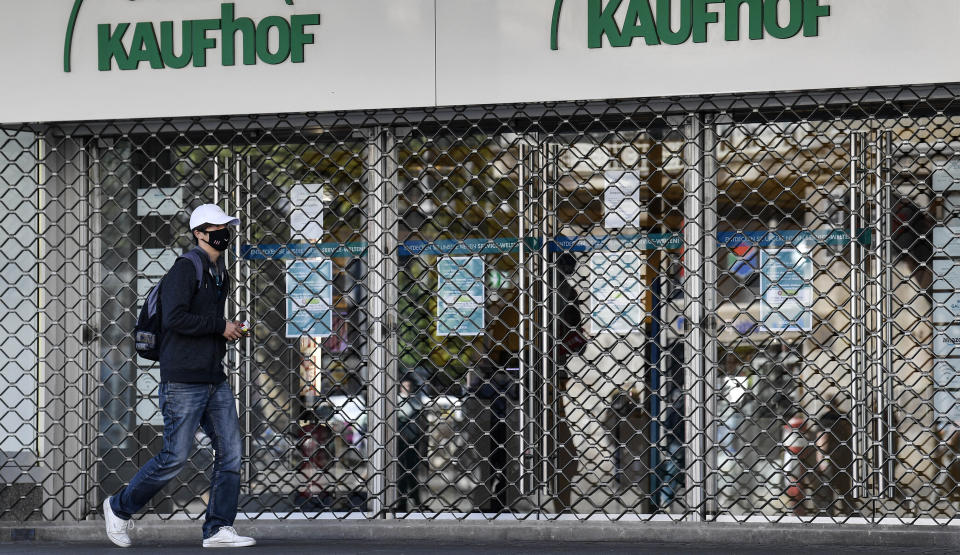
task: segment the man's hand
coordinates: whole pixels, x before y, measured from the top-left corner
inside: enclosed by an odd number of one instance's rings
[[[241,331],[241,327],[242,323],[237,321],[227,321],[226,324],[225,330],[222,335],[229,341],[235,341],[241,338],[244,335]]]

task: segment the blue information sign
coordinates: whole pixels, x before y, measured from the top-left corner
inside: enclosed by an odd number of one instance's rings
[[[484,311],[484,278],[485,266],[482,257],[440,257],[438,263],[437,336],[479,336],[485,330]]]
[[[607,332],[626,334],[640,332],[643,320],[646,315],[642,300],[646,291],[645,278],[646,258],[638,252],[625,251],[621,252],[596,252],[591,255],[590,266],[593,279],[590,289],[593,304],[591,323],[592,333]]]
[[[783,248],[775,250],[764,250],[760,252],[761,262],[760,290],[762,295],[761,326],[764,330],[771,332],[798,331],[811,331],[813,322],[812,306],[814,298],[812,281],[813,277],[813,263],[811,258],[796,249]]]
[[[328,259],[306,259],[287,262],[286,287],[287,294],[286,307],[287,314],[286,337],[290,338],[303,336],[324,337],[331,335],[332,325],[332,299],[333,295],[332,276],[332,261]]]

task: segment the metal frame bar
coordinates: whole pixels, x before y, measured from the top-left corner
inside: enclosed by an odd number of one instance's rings
[[[529,317],[530,302],[528,288],[528,264],[525,241],[523,241],[527,213],[526,190],[531,172],[526,167],[531,148],[522,140],[519,145],[518,184],[517,237],[519,241],[518,263],[520,330],[520,340],[519,373],[518,378],[520,409],[519,416],[519,453],[520,491],[525,495],[529,487],[528,465],[526,459],[528,435],[528,415],[530,410],[529,383],[530,378],[527,359],[530,351],[528,347],[531,335],[531,321]]]
[[[706,516],[705,496],[703,487],[707,471],[706,458],[706,419],[705,410],[706,394],[704,385],[707,365],[705,350],[707,343],[705,303],[706,287],[704,271],[706,245],[705,238],[707,231],[705,218],[707,207],[705,195],[703,162],[705,150],[704,139],[705,127],[703,119],[697,114],[689,114],[683,128],[686,141],[683,154],[687,167],[684,177],[684,265],[687,275],[684,285],[686,299],[685,316],[688,328],[685,344],[685,439],[687,450],[685,486],[685,508],[688,520],[701,522]]]
[[[893,184],[892,180],[893,154],[893,133],[883,129],[882,134],[880,176],[883,197],[881,209],[882,229],[877,238],[878,243],[882,244],[882,277],[883,307],[881,316],[882,326],[883,363],[882,367],[883,377],[878,394],[881,398],[877,409],[883,411],[884,427],[882,438],[884,488],[882,495],[891,500],[896,495],[895,480],[895,464],[894,445],[896,429],[894,418],[894,384],[895,376],[894,365],[895,355],[893,321],[894,317],[893,302],[893,289],[895,283],[893,273],[895,247],[892,240],[893,220]]]
[[[704,110],[729,111],[743,110],[749,113],[754,106],[761,106],[772,98],[778,99],[772,110],[782,112],[781,106],[789,106],[796,111],[844,110],[852,104],[859,106],[884,105],[903,88],[894,86],[865,89],[849,89],[850,94],[838,94],[832,90],[789,92],[752,93],[748,94],[713,96],[706,103],[702,97],[622,99],[617,101],[619,112],[641,116],[680,115]],[[310,114],[258,115],[258,125],[264,127],[289,126],[297,128],[312,127],[327,129],[343,127],[357,128],[370,125],[370,121],[393,121],[397,116],[395,110],[377,110]],[[516,112],[516,104],[495,106],[435,107],[420,109],[409,109],[397,120],[399,125],[423,119],[436,122],[455,120],[465,121],[482,119],[492,113],[499,118],[507,118]],[[127,133],[130,128],[126,124],[148,131],[170,130],[193,125],[195,120],[188,118],[167,118],[130,123],[122,121],[90,122],[63,122],[58,124],[64,131],[96,134]],[[555,103],[530,103],[522,106],[532,122],[550,116],[569,117],[577,114],[599,112],[609,109],[610,101],[598,100]],[[923,98],[932,103],[950,103],[960,94],[960,84],[941,84],[911,86],[912,94],[904,97],[903,102],[914,107],[916,98]],[[221,118],[203,118],[212,128],[222,124]]]
[[[849,288],[851,304],[851,313],[850,342],[852,366],[852,406],[854,430],[853,436],[854,445],[853,488],[855,498],[864,499],[868,494],[870,472],[867,460],[869,437],[869,421],[866,404],[869,367],[866,350],[866,311],[864,293],[865,280],[862,266],[866,261],[864,249],[858,240],[858,230],[863,227],[866,194],[863,190],[864,174],[861,165],[867,165],[863,158],[866,151],[864,133],[851,133],[850,138],[851,161],[850,174],[850,214],[849,231],[851,239],[850,246],[850,267]]]
[[[550,315],[556,313],[556,288],[546,286],[557,282],[556,264],[549,264],[549,254],[541,267],[541,294],[539,298],[539,320],[541,329],[539,353],[541,357],[540,367],[542,380],[541,395],[543,402],[540,421],[542,436],[539,455],[541,468],[540,483],[537,489],[537,519],[542,518],[543,505],[553,492],[559,493],[555,477],[551,471],[550,457],[550,436],[554,434],[555,428],[550,425],[556,417],[551,418],[555,405],[564,402],[559,392],[556,376],[551,374],[550,361],[558,359],[556,345],[550,343],[550,337],[556,337],[557,321]],[[538,153],[541,163],[538,170],[541,187],[539,191],[539,204],[543,210],[539,233],[542,238],[547,239],[557,227],[556,209],[557,205],[557,183],[559,179],[559,163],[555,146],[538,136]]]
[[[703,477],[706,502],[701,513],[704,518],[715,516],[717,509],[717,492],[718,455],[716,447],[718,411],[718,386],[719,344],[717,336],[718,282],[718,263],[719,253],[717,241],[718,219],[718,195],[717,178],[719,167],[717,150],[719,146],[718,133],[715,120],[711,115],[702,120],[702,135],[699,140],[703,154],[699,162],[700,172],[703,177],[702,193],[703,197],[703,274],[704,284],[703,299],[705,316],[703,323],[705,340],[703,361],[704,415],[704,461]]]
[[[375,518],[386,518],[388,509],[396,499],[395,477],[397,456],[395,444],[398,370],[395,342],[396,328],[394,311],[388,307],[395,306],[397,297],[395,289],[397,278],[396,212],[393,203],[397,196],[393,179],[396,174],[391,165],[395,150],[393,134],[386,128],[379,127],[368,130],[367,141],[366,203],[368,218],[366,223],[367,253],[367,342],[369,349],[367,368],[368,432],[372,439],[370,461],[372,474],[369,484],[371,502],[366,513]]]

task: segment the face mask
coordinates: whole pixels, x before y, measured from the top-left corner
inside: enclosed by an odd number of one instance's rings
[[[232,239],[232,235],[229,228],[224,228],[222,229],[208,232],[208,240],[207,242],[210,246],[219,251],[223,251],[227,249]]]

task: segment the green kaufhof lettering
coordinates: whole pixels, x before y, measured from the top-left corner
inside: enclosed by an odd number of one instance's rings
[[[760,40],[768,36],[778,39],[790,39],[802,33],[806,38],[819,36],[821,19],[831,15],[830,5],[820,5],[825,0],[588,0],[588,48],[601,48],[607,44],[613,47],[628,47],[633,45],[635,39],[642,39],[645,45],[678,45],[688,42],[707,43],[710,25],[722,25],[725,41],[738,41],[745,36],[752,40]],[[623,5],[627,5],[621,25],[616,17]],[[784,5],[784,13],[779,9]]]
[[[194,67],[206,67],[212,51],[220,45],[220,58],[223,66],[237,65],[238,48],[243,65],[254,65],[259,61],[273,66],[286,62],[303,63],[306,45],[314,44],[314,34],[307,32],[307,27],[320,25],[320,14],[294,15],[288,19],[278,16],[267,17],[258,22],[246,17],[236,17],[235,3],[223,3],[221,7],[221,18],[183,21],[178,25],[171,21],[162,21],[158,27],[152,22],[109,24],[98,24],[98,66],[101,71],[111,71],[115,65],[121,70],[137,70],[144,62],[154,69]],[[124,42],[127,35],[131,36],[129,50]]]

